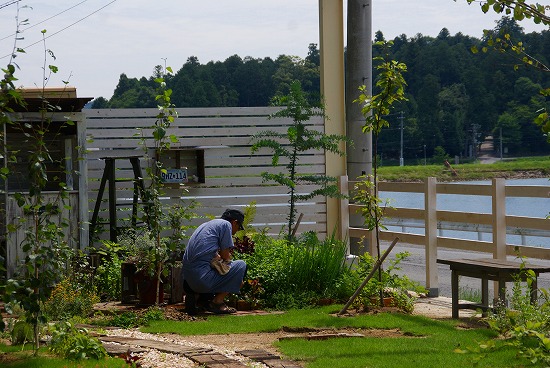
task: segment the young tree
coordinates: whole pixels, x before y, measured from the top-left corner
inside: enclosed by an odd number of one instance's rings
[[[274,99],[274,105],[285,107],[274,114],[269,118],[292,118],[293,124],[283,133],[272,131],[263,131],[251,137],[254,142],[251,148],[252,153],[256,153],[261,148],[267,148],[273,150],[272,165],[277,168],[281,157],[287,158],[286,171],[275,174],[265,172],[261,174],[264,181],[273,181],[288,188],[290,197],[288,202],[290,206],[289,210],[287,235],[288,241],[292,240],[292,235],[296,217],[296,202],[308,200],[317,196],[340,197],[335,178],[324,175],[305,175],[298,173],[298,162],[301,154],[309,150],[323,150],[341,155],[345,154],[340,148],[341,143],[347,141],[346,137],[338,135],[330,135],[309,129],[304,123],[314,116],[324,116],[324,108],[316,109],[310,105],[299,81],[292,81],[289,94]],[[314,184],[320,187],[307,194],[300,194],[296,192],[297,186],[304,184]]]
[[[25,108],[25,102],[20,91],[14,86],[16,65],[13,59],[25,50],[14,47],[8,66],[3,70],[4,76],[0,83],[0,116],[1,130],[5,132],[5,126],[9,125],[26,137],[25,148],[27,167],[27,177],[29,185],[28,193],[17,192],[12,195],[25,216],[15,220],[7,225],[8,232],[16,231],[20,228],[24,228],[24,238],[19,245],[25,254],[24,265],[20,274],[16,275],[2,286],[2,295],[7,309],[14,305],[18,305],[23,309],[25,322],[33,325],[35,354],[39,347],[39,325],[47,321],[42,307],[50,296],[52,287],[59,279],[72,252],[66,241],[66,231],[68,220],[60,216],[63,208],[67,209],[68,188],[65,183],[59,182],[56,196],[47,198],[44,192],[52,180],[48,175],[47,165],[53,162],[51,142],[59,137],[61,128],[53,123],[51,115],[61,109],[52,101],[48,101],[44,92],[52,75],[58,72],[57,66],[47,64],[49,58],[56,60],[54,53],[45,47],[46,31],[43,29],[44,57],[41,104],[38,109],[39,117],[35,122],[19,121],[11,117],[12,107]],[[0,178],[5,182],[11,173],[8,163],[15,163],[18,156],[15,152],[22,148],[6,147],[7,141],[2,137],[2,158],[4,162]],[[73,121],[67,120],[63,125],[74,125]],[[15,45],[21,38],[17,36]],[[0,322],[0,331],[4,326]],[[17,30],[22,23],[18,23]]]
[[[359,87],[360,95],[355,102],[361,105],[361,111],[365,119],[365,122],[362,129],[364,133],[372,131],[373,149],[373,175],[357,185],[355,199],[358,203],[363,205],[362,214],[368,230],[375,231],[376,247],[378,260],[381,256],[379,235],[383,210],[380,205],[381,201],[378,195],[378,141],[379,134],[384,127],[389,127],[389,122],[385,119],[391,112],[395,104],[406,100],[405,89],[406,83],[402,73],[407,72],[407,66],[390,58],[388,50],[392,46],[393,42],[380,41],[373,44],[378,47],[382,47],[383,53],[374,59],[381,62],[377,65],[378,74],[376,84],[379,92],[372,96],[367,93],[367,89],[365,85]],[[382,280],[382,271],[380,266],[379,271],[379,279]],[[383,290],[380,290],[380,299],[382,303]]]

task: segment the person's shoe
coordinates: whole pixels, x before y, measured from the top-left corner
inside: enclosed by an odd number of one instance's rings
[[[185,296],[185,312],[189,315],[195,315],[198,313],[198,309],[196,303],[196,298],[195,293],[191,292],[192,293],[187,293]]]
[[[231,314],[236,313],[236,309],[228,306],[224,303],[223,302],[218,304],[212,301],[208,303],[208,307],[207,310],[212,313],[217,314]]]

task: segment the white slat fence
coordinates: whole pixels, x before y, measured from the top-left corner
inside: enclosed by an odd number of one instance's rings
[[[167,132],[178,137],[179,142],[171,145],[171,149],[181,149],[204,152],[204,183],[187,183],[183,191],[176,184],[165,188],[167,202],[177,203],[182,199],[186,204],[195,199],[200,205],[195,210],[201,215],[218,217],[228,207],[242,209],[254,200],[258,211],[252,225],[259,229],[269,228],[268,234],[277,234],[285,227],[288,210],[288,197],[287,188],[269,183],[263,183],[260,173],[265,171],[274,173],[285,171],[285,161],[281,160],[279,168],[271,167],[271,152],[266,150],[251,155],[251,135],[266,130],[284,132],[293,122],[289,119],[268,119],[277,110],[274,106],[253,108],[227,108],[177,109],[178,117]],[[105,163],[102,157],[126,157],[146,154],[142,142],[144,136],[147,147],[153,147],[152,129],[158,109],[94,109],[84,111],[86,115],[88,142],[88,160],[89,206],[91,219]],[[321,237],[326,236],[326,198],[316,198],[310,202],[297,204],[298,212],[304,214],[297,233],[313,230]],[[325,159],[323,151],[312,151],[300,156],[298,173],[325,174]],[[117,198],[125,198],[130,205],[133,193],[133,184],[129,182],[116,182]],[[129,160],[116,160],[117,178],[133,178],[133,173]],[[307,123],[309,129],[324,131],[324,123],[322,118],[315,117]],[[188,167],[190,176],[197,169],[197,161],[186,159],[187,155],[182,154],[182,165]],[[131,206],[119,206],[120,217],[128,217]],[[101,207],[101,217],[108,219],[108,205],[105,200]],[[299,193],[309,193],[314,187],[303,186],[298,188]],[[194,220],[195,226],[206,219],[201,218]],[[143,159],[141,165],[144,170],[148,162]],[[166,161],[171,165],[175,159],[171,158]],[[103,199],[109,197],[105,192]],[[149,149],[147,154],[153,156]],[[105,233],[108,237],[108,226]]]

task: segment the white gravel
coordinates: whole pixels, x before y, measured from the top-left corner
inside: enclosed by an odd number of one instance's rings
[[[173,336],[169,338],[159,335],[143,333],[135,329],[117,329],[105,331],[105,334],[113,337],[127,337],[139,339],[152,340],[165,342],[182,345],[187,347],[208,348],[229,358],[240,361],[248,367],[255,368],[270,368],[264,364],[253,361],[233,351],[221,348],[218,346],[194,342]],[[144,368],[195,368],[200,367],[200,365],[181,355],[165,353],[154,349],[147,349],[147,351],[136,355],[140,357],[139,364]]]

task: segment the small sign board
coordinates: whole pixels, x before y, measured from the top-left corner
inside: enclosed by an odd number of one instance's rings
[[[187,170],[186,168],[181,168],[183,169],[167,169],[166,172],[162,172],[161,174],[161,178],[163,183],[188,183]]]

